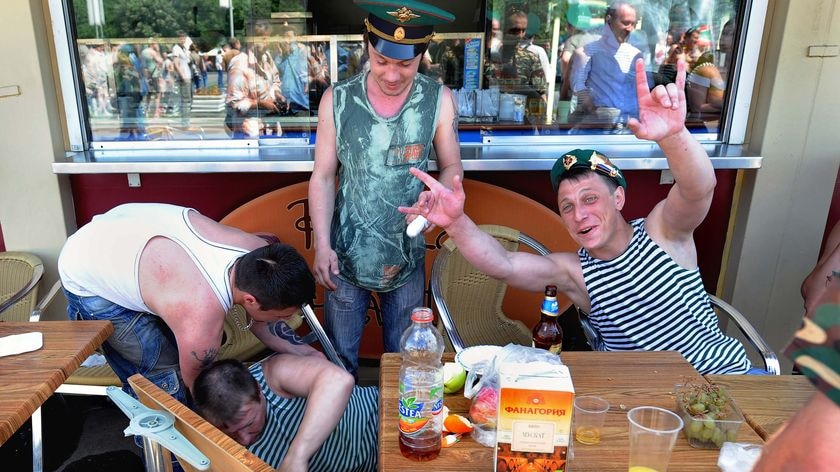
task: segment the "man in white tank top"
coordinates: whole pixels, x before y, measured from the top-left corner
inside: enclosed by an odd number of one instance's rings
[[[649,88],[642,59],[635,62],[636,91],[639,105],[639,119],[631,118],[627,125],[637,138],[656,141],[666,157],[675,182],[665,199],[656,204],[646,218],[631,225],[621,214],[626,198],[626,182],[621,172],[602,154],[595,151],[574,150],[560,157],[551,172],[551,180],[557,195],[560,215],[571,236],[582,248],[579,253],[567,252],[540,256],[524,252],[508,252],[493,238],[480,230],[463,212],[464,193],[462,183],[456,177],[450,190],[416,168],[410,171],[431,189],[421,193],[416,206],[399,208],[404,214],[423,214],[429,221],[445,229],[466,259],[481,271],[512,286],[533,291],[542,291],[546,285],[555,285],[581,309],[592,315],[593,324],[607,328],[606,349],[657,350],[678,350],[702,373],[745,373],[751,367],[741,344],[721,332],[699,276],[696,246],[692,235],[709,211],[716,183],[715,174],[708,155],[686,128],[685,63],[679,62],[676,82]],[[631,276],[621,285],[598,268],[602,265],[616,265],[633,258],[631,270],[644,272],[646,266],[636,250],[642,238],[668,267],[669,273],[658,280],[652,274],[641,280]],[[687,280],[685,291],[681,286],[674,291],[687,303],[675,303],[672,294],[651,289],[652,284],[679,281]],[[633,307],[620,306],[626,298],[643,307],[636,317],[626,315]],[[663,305],[676,308],[661,316]]]
[[[290,246],[278,243],[268,245],[261,237],[216,222],[192,209],[167,204],[133,203],[119,206],[94,218],[68,239],[59,256],[58,269],[68,301],[68,316],[72,319],[96,319],[112,321],[115,331],[103,346],[106,358],[127,389],[129,375],[140,373],[183,402],[188,403],[187,394],[200,370],[216,359],[222,342],[225,315],[235,303],[241,305],[253,322],[249,328],[266,346],[276,351],[304,355],[321,355],[308,345],[281,338],[277,333],[288,332],[277,325],[314,297],[314,280],[304,259]]]

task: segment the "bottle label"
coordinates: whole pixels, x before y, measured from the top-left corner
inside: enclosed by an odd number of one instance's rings
[[[561,343],[553,344],[544,349],[550,353],[553,354],[560,354],[562,349],[562,341]],[[532,347],[537,348],[536,344],[534,340],[532,340]]]
[[[429,401],[418,401],[418,392],[412,391],[405,391],[405,385],[401,382],[400,386],[399,415],[399,426],[401,433],[408,436],[419,435],[430,421],[433,421],[434,416],[441,414],[443,407],[443,391],[442,387],[434,387],[428,391]]]
[[[541,308],[541,312],[547,315],[552,316],[558,316],[558,303],[556,298],[547,298],[543,300]]]

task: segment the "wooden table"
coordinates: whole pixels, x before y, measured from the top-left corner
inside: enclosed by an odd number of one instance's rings
[[[561,359],[570,367],[576,395],[600,395],[610,402],[611,406],[606,419],[601,444],[592,446],[573,443],[573,457],[568,464],[568,469],[577,472],[593,472],[628,471],[629,448],[627,411],[637,406],[650,405],[675,410],[673,385],[690,380],[701,383],[705,381],[682,356],[674,352],[564,352]],[[399,452],[398,413],[398,382],[400,359],[398,354],[383,354],[380,365],[380,406],[379,465],[381,471],[409,470],[418,467],[438,471],[484,471],[493,470],[494,449],[482,446],[469,437],[442,451],[438,458],[424,466],[404,458]],[[716,464],[719,451],[691,448],[682,432],[671,457],[671,470],[686,471],[718,471]],[[451,412],[466,415],[471,402],[459,393],[445,396],[445,404]],[[739,432],[738,442],[762,443],[762,439],[745,423]],[[446,352],[443,359],[450,362],[454,356]]]
[[[784,375],[776,376],[754,375],[738,376],[716,375],[707,375],[706,378],[710,383],[726,387],[743,413],[747,422],[762,439],[766,440],[774,433],[797,411],[805,404],[816,390],[809,380],[803,375]]]
[[[43,321],[39,322],[0,322],[0,336],[39,331],[43,333],[43,347],[37,350],[12,356],[0,357],[0,445],[10,438],[26,421],[81,364],[98,347],[104,342],[113,331],[112,324],[108,321]]]

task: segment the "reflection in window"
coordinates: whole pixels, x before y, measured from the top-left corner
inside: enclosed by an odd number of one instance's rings
[[[71,7],[88,135],[94,142],[119,141],[261,139],[264,145],[297,137],[308,143],[315,126],[319,100],[329,85],[365,71],[367,56],[360,31],[365,13],[351,2],[286,0],[67,0]],[[419,69],[457,92],[463,128],[494,136],[514,135],[627,134],[626,121],[637,114],[632,61],[644,59],[649,86],[674,81],[678,59],[687,61],[688,126],[692,131],[717,134],[725,114],[742,2],[735,0],[651,0],[632,2],[597,0],[476,0],[459,2],[428,0],[456,15],[455,23],[438,27]]]

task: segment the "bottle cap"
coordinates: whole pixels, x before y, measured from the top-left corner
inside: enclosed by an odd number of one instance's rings
[[[415,322],[430,322],[434,320],[434,316],[432,310],[427,307],[417,307],[412,310],[411,316],[411,320]]]

